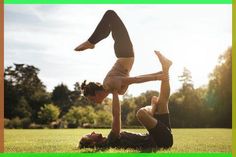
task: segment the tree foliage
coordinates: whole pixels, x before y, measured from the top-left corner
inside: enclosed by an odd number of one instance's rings
[[[9,128],[26,128],[34,126],[41,127],[37,124],[47,124],[57,120],[66,126],[71,127],[96,126],[110,126],[112,121],[111,109],[112,107],[112,99],[106,98],[102,104],[96,104],[90,101],[81,95],[81,90],[80,83],[76,82],[72,90],[68,89],[67,85],[62,83],[54,87],[52,93],[48,93],[44,85],[38,76],[39,69],[31,65],[19,64],[15,64],[4,69],[4,110],[5,126]],[[218,62],[214,69],[210,74],[208,84],[195,89],[192,79],[191,71],[185,67],[179,77],[179,80],[182,84],[181,88],[170,95],[169,102],[169,107],[172,127],[232,127],[232,48],[230,48],[218,58]],[[137,96],[133,96],[126,93],[121,101],[121,114],[122,126],[134,126],[141,125],[136,117],[136,113],[140,108],[151,104],[151,100],[152,96],[159,96],[159,91],[147,91]]]
[[[208,103],[210,103],[215,106],[214,107],[214,114],[218,116],[215,117],[215,126],[220,127],[232,127],[232,48],[228,48],[228,49],[224,54],[220,56],[218,60],[218,64],[215,68],[213,72],[213,73],[210,74],[209,78],[210,80],[208,86]]]
[[[34,66],[22,64],[14,64],[14,67],[10,66],[5,69],[4,76],[4,98],[5,108],[4,113],[6,118],[11,118],[18,117],[22,118],[26,117],[30,117],[34,122],[37,118],[37,113],[42,105],[49,102],[49,96],[42,82],[39,78],[38,75],[39,69],[34,67]]]
[[[40,108],[40,111],[38,113],[38,117],[42,125],[43,124],[48,124],[54,121],[58,120],[58,118],[60,113],[60,109],[56,106],[52,104],[47,104]]]
[[[101,127],[107,127],[111,126],[112,122],[112,117],[111,112],[108,112],[104,110],[99,110],[98,112],[97,110],[95,117],[96,115],[95,121],[95,125]]]
[[[71,107],[64,117],[64,120],[66,120],[68,124],[69,127],[75,127],[82,126],[87,123],[92,124],[94,124],[95,120],[95,116],[96,116],[94,112],[94,109],[90,106],[82,107],[78,106],[80,107],[73,107],[75,106]]]
[[[57,86],[56,86],[53,91],[52,93],[52,97],[51,97],[53,104],[57,105],[62,111],[61,115],[64,115],[68,110],[71,107],[72,103],[70,98],[70,94],[71,92],[66,85],[62,84],[61,84]]]

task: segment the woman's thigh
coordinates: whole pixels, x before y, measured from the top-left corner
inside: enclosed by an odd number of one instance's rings
[[[143,109],[147,111],[151,116],[153,116],[152,113],[152,106],[151,105],[143,107]]]

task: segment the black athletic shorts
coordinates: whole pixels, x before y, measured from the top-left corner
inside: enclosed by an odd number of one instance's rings
[[[153,116],[158,120],[157,126],[149,130],[149,133],[155,141],[158,147],[164,148],[168,148],[172,146],[173,144],[173,136],[171,132],[170,121],[169,114],[157,114]]]

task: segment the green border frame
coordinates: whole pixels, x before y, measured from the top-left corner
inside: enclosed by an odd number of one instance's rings
[[[236,19],[236,0],[125,0],[70,0],[4,0],[4,5],[7,4],[232,4],[233,15],[233,19],[234,19]],[[149,153],[124,153],[126,155],[129,157],[136,157],[140,156],[144,157],[149,156],[168,157],[166,156],[175,157],[199,157],[197,156],[206,157],[227,157],[236,156],[236,114],[235,116],[236,110],[236,105],[235,107],[236,99],[236,84],[235,80],[236,70],[236,64],[235,60],[236,56],[236,50],[235,46],[236,42],[236,24],[235,20],[233,20],[233,33],[232,48],[233,52],[232,53],[232,114],[232,132],[233,136],[232,145],[232,153],[155,153],[157,154]],[[57,157],[69,157],[76,156],[85,157],[90,156],[103,157],[108,156],[117,157],[123,154],[123,153],[0,153],[0,157],[26,157],[33,156],[37,157],[41,156],[46,157],[56,156]]]
[[[234,20],[236,17],[236,0],[233,0],[232,8],[232,26],[233,24],[232,30],[233,28],[232,33],[233,33],[232,36],[232,138],[232,152],[233,156],[236,156],[236,105],[235,107],[236,101],[236,68],[236,35],[236,21]]]

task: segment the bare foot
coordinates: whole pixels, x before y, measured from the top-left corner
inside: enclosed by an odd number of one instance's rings
[[[83,43],[74,49],[76,51],[82,51],[88,49],[93,49],[95,47],[94,44],[93,44],[88,41],[87,41]]]
[[[157,55],[159,60],[162,65],[163,70],[168,70],[171,65],[172,65],[172,61],[168,59],[164,56],[158,51],[154,51],[156,55]]]

